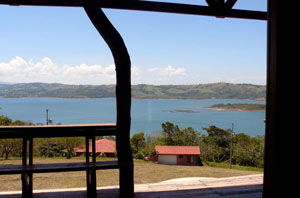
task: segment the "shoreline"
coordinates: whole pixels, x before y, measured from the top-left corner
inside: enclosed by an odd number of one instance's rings
[[[179,113],[202,113],[200,111],[186,110],[165,110],[162,112],[166,112]]]
[[[249,99],[231,98],[208,98],[204,99],[200,98],[149,98],[151,97],[147,98],[132,97],[131,99],[134,100],[170,100],[240,100],[257,101],[264,101],[266,100]],[[100,99],[117,98],[115,97],[10,97],[0,96],[0,98],[9,99],[16,99],[33,98],[42,98],[59,99]]]
[[[233,98],[205,98],[207,99],[199,98],[144,98],[132,97],[132,100],[147,100],[151,99],[164,100],[240,100],[255,101],[265,101],[267,100],[253,99],[249,99]]]

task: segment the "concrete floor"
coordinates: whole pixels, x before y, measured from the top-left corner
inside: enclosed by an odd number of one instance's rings
[[[203,197],[208,198],[262,198],[263,174],[258,175],[252,175],[235,177],[221,178],[186,178],[166,181],[158,183],[148,184],[139,184],[135,185],[135,198],[199,198]],[[86,197],[85,188],[77,188],[75,189],[62,189],[40,190],[34,190],[34,198],[82,198]],[[117,198],[119,195],[118,186],[112,186],[108,187],[104,187],[98,188],[97,194],[99,198]],[[20,192],[0,192],[0,198],[20,198],[21,196]]]

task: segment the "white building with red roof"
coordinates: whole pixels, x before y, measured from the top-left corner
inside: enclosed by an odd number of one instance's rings
[[[116,142],[113,140],[105,139],[105,138],[96,141],[96,154],[99,155],[101,153],[106,153],[104,154],[108,157],[115,157],[116,146]],[[75,151],[77,155],[81,155],[85,152],[83,148],[85,148],[85,145],[81,146],[83,147],[75,147],[74,150]],[[92,151],[92,145],[90,144],[89,149],[90,154]]]
[[[157,155],[157,160],[159,164],[178,165],[197,165],[198,159],[200,156],[200,147],[198,146],[156,146],[155,148]]]

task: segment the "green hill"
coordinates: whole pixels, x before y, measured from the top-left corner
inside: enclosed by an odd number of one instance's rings
[[[179,99],[264,99],[266,94],[266,87],[261,85],[243,84],[219,83],[214,83],[210,84],[186,85],[148,85],[144,84],[136,85],[132,85],[132,98],[163,98],[168,99],[172,98]],[[0,84],[0,97],[14,98],[23,97],[46,97],[69,98],[96,98],[115,97],[115,85],[70,85],[54,83],[50,84],[46,83],[24,83],[20,84]]]

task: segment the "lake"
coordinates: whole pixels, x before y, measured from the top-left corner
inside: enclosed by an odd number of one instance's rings
[[[137,132],[151,133],[161,130],[161,123],[168,121],[172,122],[182,128],[192,126],[195,130],[206,133],[202,128],[212,125],[225,129],[231,128],[233,122],[234,124],[234,133],[245,133],[253,137],[259,135],[264,135],[265,131],[265,126],[264,122],[265,116],[264,112],[227,111],[217,111],[206,109],[195,109],[198,107],[206,107],[220,103],[240,103],[265,104],[265,101],[235,100],[225,100],[221,99],[199,100],[147,99],[134,99],[132,102],[132,120],[131,135]],[[116,103],[115,98],[87,99],[71,99],[49,98],[0,98],[0,115],[4,115],[16,120],[31,121],[34,123],[46,123],[46,109],[49,109],[49,116],[55,124],[59,123],[64,124],[99,123],[116,122]],[[200,111],[195,113],[175,112],[168,112],[173,110],[181,110]]]

